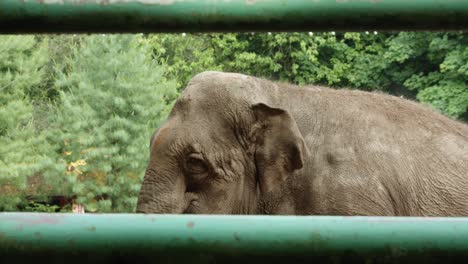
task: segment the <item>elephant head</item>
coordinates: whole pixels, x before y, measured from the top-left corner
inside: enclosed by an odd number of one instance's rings
[[[257,79],[239,74],[214,72],[205,72],[195,76],[178,99],[167,119],[152,136],[150,144],[150,157],[138,199],[137,213],[239,214],[285,213],[278,200],[282,197],[284,183],[297,171],[303,168],[307,152],[304,140],[294,119],[286,109],[276,106],[275,99],[265,95],[267,87]]]

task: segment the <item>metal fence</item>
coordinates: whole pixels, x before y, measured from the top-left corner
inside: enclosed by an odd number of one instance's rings
[[[220,259],[225,260],[240,259],[244,262],[265,258],[276,260],[294,259],[301,262],[322,257],[329,261],[335,259],[348,260],[352,258],[363,260],[375,258],[401,259],[419,257],[463,257],[468,254],[468,218],[387,217],[305,216],[178,215],[108,214],[55,214],[33,213],[0,213],[0,256],[59,256],[66,257],[66,262],[85,262],[89,258],[116,256],[131,258],[144,256],[160,262],[170,258],[174,261],[209,262]]]
[[[365,30],[466,30],[468,26],[468,1],[464,0],[0,0],[0,33],[60,32],[182,32],[223,31],[305,31],[344,30],[348,31]]]
[[[140,263],[145,262],[170,263],[174,262],[203,263],[209,262],[238,263],[260,263],[309,262],[316,260],[327,262],[371,261],[384,262],[422,260],[426,263],[444,261],[448,258],[463,258],[468,252],[468,218],[295,216],[208,216],[202,215],[66,214],[0,213],[0,263],[34,262],[41,258],[49,263],[118,262]],[[0,0],[0,33],[37,33],[60,32],[66,33],[83,32],[179,32],[256,31],[407,30],[466,30],[468,26],[468,0],[240,0]]]

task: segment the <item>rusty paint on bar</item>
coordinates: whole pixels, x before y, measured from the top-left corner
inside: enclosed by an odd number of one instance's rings
[[[0,250],[27,252],[37,250],[63,252],[81,250],[91,252],[113,250],[120,251],[144,250],[152,252],[202,252],[208,254],[220,254],[227,253],[237,255],[251,254],[268,255],[307,255],[320,254],[325,252],[341,254],[348,251],[357,254],[380,253],[385,255],[404,254],[413,252],[468,253],[468,218],[393,217],[352,217],[330,216],[255,216],[203,215],[154,215],[132,214],[56,214],[34,213],[0,213]]]
[[[374,30],[384,31],[397,30],[468,30],[468,1],[454,0],[393,0],[389,1],[377,0],[207,0],[1,0],[0,5],[0,33],[104,33],[169,32],[184,32],[295,31],[341,31]]]
[[[24,2],[38,2],[42,4],[71,4],[75,5],[92,4],[106,5],[110,4],[133,3],[149,4],[160,5],[172,4],[178,2],[183,2],[188,0],[24,0]]]

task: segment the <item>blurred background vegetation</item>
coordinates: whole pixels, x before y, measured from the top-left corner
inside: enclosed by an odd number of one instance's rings
[[[364,32],[360,33],[303,33],[174,34],[100,35],[44,35],[0,36],[0,211],[69,212],[73,204],[83,205],[86,212],[134,212],[138,193],[149,153],[149,139],[154,130],[167,115],[174,101],[192,76],[206,70],[217,70],[244,73],[279,81],[305,85],[313,84],[330,86],[339,89],[377,90],[418,101],[454,119],[468,122],[468,33],[415,33],[411,32],[391,33]]]

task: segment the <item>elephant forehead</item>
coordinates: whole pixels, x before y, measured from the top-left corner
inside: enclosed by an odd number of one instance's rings
[[[152,145],[155,147],[160,145],[167,141],[168,138],[172,131],[174,130],[172,121],[169,121],[166,123],[158,130],[153,139]]]
[[[152,149],[166,149],[174,144],[180,146],[180,144],[187,145],[192,145],[197,142],[198,142],[204,145],[209,138],[209,132],[212,127],[205,122],[200,122],[200,120],[195,120],[198,122],[192,122],[186,121],[176,118],[177,120],[173,119],[168,121],[158,129],[154,136],[152,140]],[[204,139],[208,136],[207,140]]]
[[[159,145],[164,141],[168,134],[170,130],[168,127],[163,127],[165,128],[160,129],[157,134],[156,133],[155,139],[153,143],[155,146]]]

